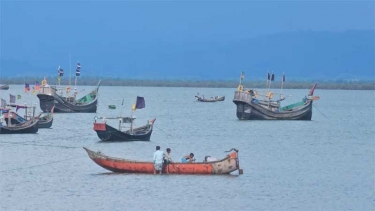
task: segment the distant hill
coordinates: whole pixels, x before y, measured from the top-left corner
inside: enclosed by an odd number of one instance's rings
[[[82,66],[81,73],[87,76],[156,79],[188,79],[221,80],[238,78],[241,70],[245,72],[246,79],[260,80],[265,78],[267,71],[275,72],[276,80],[280,80],[281,74],[285,72],[287,80],[340,80],[345,79],[368,80],[375,80],[374,72],[375,68],[375,52],[374,31],[319,32],[307,31],[292,32],[268,35],[244,40],[202,41],[192,41],[186,40],[182,42],[174,40],[151,40],[129,46],[122,45],[121,41],[110,45],[106,42],[92,50],[89,42],[80,44],[79,49],[72,48],[72,74],[74,74],[76,60],[78,56]],[[56,76],[57,68],[61,63],[65,71],[65,76],[69,76],[69,54],[61,59],[61,48],[46,48],[42,51],[50,52],[44,63],[37,63],[30,57],[28,61],[15,58],[8,59],[1,58],[1,76],[6,77],[16,76],[23,77],[24,75],[36,77],[49,76]],[[19,52],[21,58],[28,58],[27,53]]]

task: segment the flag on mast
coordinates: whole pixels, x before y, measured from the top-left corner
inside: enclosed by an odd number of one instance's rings
[[[141,97],[137,96],[136,104],[135,105],[135,109],[140,109],[145,108],[145,101],[143,97]]]
[[[38,81],[35,81],[35,90],[40,90],[40,85]]]
[[[80,76],[80,70],[81,66],[79,61],[77,64],[76,71],[76,76]]]
[[[24,90],[26,93],[30,91],[30,87],[28,83],[25,83],[25,87]]]
[[[0,104],[1,108],[5,108],[6,104],[6,100],[5,100],[1,98],[1,106]]]
[[[16,103],[16,96],[12,95],[11,93],[10,95],[10,103]]]
[[[58,72],[58,76],[61,77],[63,76],[64,72],[62,68],[61,69],[59,65]]]

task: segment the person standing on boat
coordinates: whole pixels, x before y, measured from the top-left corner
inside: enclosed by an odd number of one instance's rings
[[[160,146],[156,146],[156,150],[153,155],[154,172],[155,175],[158,171],[160,175],[162,172],[163,163],[164,157],[164,152],[160,150]]]
[[[164,163],[166,166],[166,173],[169,174],[168,164],[169,165],[171,163],[173,163],[171,156],[170,157],[171,150],[172,149],[168,148],[167,147],[166,152],[164,156]],[[174,165],[173,167],[173,171],[175,171],[174,169]]]
[[[190,154],[183,157],[182,159],[182,163],[188,163],[189,162],[190,163],[195,161],[196,160],[192,158],[194,158],[194,154],[192,153],[190,153]]]

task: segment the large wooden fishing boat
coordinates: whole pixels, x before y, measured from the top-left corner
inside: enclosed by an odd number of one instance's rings
[[[166,168],[168,168],[170,174],[229,174],[237,170],[238,170],[241,175],[243,172],[239,165],[238,150],[232,149],[229,154],[224,158],[220,160],[209,162],[182,163],[172,163],[168,165],[164,165],[162,172],[166,172]],[[110,171],[120,173],[145,173],[152,174],[154,170],[153,162],[149,161],[140,161],[118,158],[108,156],[100,152],[95,152],[88,149],[85,146],[84,148],[87,152],[89,157],[97,164],[102,167]]]
[[[61,88],[60,84],[57,86],[49,86],[45,78],[42,82],[42,85],[37,96],[40,102],[40,108],[45,112],[49,111],[55,105],[55,113],[95,113],[97,109],[98,91],[99,91],[100,81],[98,83],[95,89],[88,94],[78,99],[77,98],[78,92],[75,87],[71,96],[70,94],[71,90],[70,85],[65,88]],[[80,74],[80,63],[77,63],[76,77],[75,81],[77,82],[77,78]],[[63,75],[63,69],[59,68],[58,82],[60,82],[60,79]],[[64,95],[64,91],[67,93]]]
[[[240,80],[240,84],[237,91],[235,92],[233,101],[237,107],[236,114],[238,119],[243,120],[311,120],[312,116],[312,109],[313,101],[320,98],[317,96],[313,96],[317,84],[315,83],[312,87],[308,95],[304,97],[301,101],[285,106],[281,106],[281,102],[286,99],[279,93],[280,98],[276,100],[273,99],[276,94],[270,91],[269,86],[267,91],[261,91],[253,89],[244,89],[243,85],[241,84],[242,80]],[[273,81],[274,75],[270,78],[268,73],[268,82]],[[282,85],[285,80],[285,76],[283,74]]]
[[[153,126],[155,121],[155,119],[148,121],[146,125],[139,127],[134,128],[133,123],[135,119],[133,116],[133,112],[137,109],[141,109],[145,107],[145,102],[143,97],[138,96],[136,102],[132,107],[132,113],[130,117],[95,117],[94,130],[102,141],[149,141],[153,130]],[[107,120],[118,120],[118,128],[113,127],[107,124]],[[125,126],[129,124],[129,127]]]

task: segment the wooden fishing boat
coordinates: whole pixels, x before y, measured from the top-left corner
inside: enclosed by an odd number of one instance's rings
[[[0,88],[0,90],[8,90],[9,88],[9,84],[4,84],[6,85],[1,85]]]
[[[100,80],[97,87],[88,94],[82,97],[83,98],[75,99],[78,92],[74,92],[74,96],[63,96],[59,94],[63,93],[55,87],[50,86],[46,87],[42,86],[39,93],[36,95],[39,99],[40,103],[40,108],[45,112],[49,111],[55,105],[55,112],[58,113],[95,113],[97,109],[98,92],[100,84]]]
[[[78,99],[77,100],[77,96],[80,92],[79,93],[75,87],[72,95],[70,95],[71,89],[69,85],[64,89],[60,85],[56,86],[49,86],[46,79],[42,80],[42,85],[37,96],[40,102],[40,107],[42,111],[46,112],[50,111],[53,106],[55,106],[55,113],[95,113],[97,109],[98,93],[101,80],[99,81],[95,89],[88,94]],[[76,87],[77,78],[80,74],[80,65],[78,62],[76,73],[75,85]],[[63,74],[63,70],[59,66],[59,73],[58,82],[60,83],[60,76],[61,78]],[[64,90],[67,94],[64,96]]]
[[[32,133],[36,133],[38,132],[38,128],[39,118],[33,118],[23,123],[19,124],[12,124],[8,115],[8,118],[4,118],[4,115],[1,114],[0,134],[15,134]],[[7,125],[6,125],[2,122],[7,122]],[[3,112],[3,110],[0,111]]]
[[[316,82],[313,86],[307,96],[304,97],[301,101],[282,107],[281,102],[286,99],[280,93],[280,98],[277,100],[272,100],[275,94],[270,91],[263,92],[252,89],[244,89],[240,82],[238,89],[235,93],[233,101],[237,105],[237,110],[236,114],[238,119],[243,120],[311,120],[312,116],[312,109],[313,101],[320,98],[317,96],[313,96],[314,91],[317,85]],[[283,76],[283,81],[285,80],[285,76]],[[272,78],[274,77],[272,73]]]
[[[239,174],[243,174],[243,170],[239,166],[238,150],[232,149],[229,154],[223,159],[211,162],[180,163],[172,163],[168,165],[164,165],[162,172],[165,173],[167,167],[170,174],[229,174],[234,171],[238,170]],[[154,173],[154,169],[153,162],[149,161],[140,161],[118,158],[108,156],[100,152],[95,152],[88,149],[84,147],[89,156],[95,163],[104,168],[110,171],[120,173],[143,173],[150,174]]]
[[[52,126],[53,120],[53,108],[51,112],[52,113],[40,114],[37,116],[35,116],[35,105],[34,107],[30,107],[17,105],[12,105],[10,106],[16,107],[16,112],[19,108],[23,108],[25,109],[25,113],[24,117],[15,112],[11,111],[4,113],[4,117],[5,119],[9,118],[11,124],[22,124],[33,118],[39,119],[38,126],[38,128],[49,128]]]
[[[131,127],[127,130],[121,129],[124,128],[123,123],[129,123],[132,125],[135,118],[127,117],[108,118],[102,117],[96,117],[94,124],[94,130],[102,141],[149,141],[153,130],[153,126],[155,119],[151,120],[145,125],[140,127],[134,128]],[[107,124],[106,120],[113,119],[118,120],[119,124],[119,128],[115,128]],[[105,122],[97,122],[97,120],[102,120]]]
[[[49,113],[48,113],[40,117],[39,118],[39,122],[38,127],[41,128],[51,128],[51,127],[53,123],[53,114]]]
[[[153,126],[156,119],[148,121],[146,125],[140,127],[134,128],[133,125],[135,118],[133,117],[133,113],[136,109],[140,109],[145,108],[145,102],[143,97],[137,96],[136,104],[132,105],[132,111],[130,117],[95,117],[94,130],[102,141],[149,141],[153,130]],[[118,120],[118,128],[115,128],[107,124],[107,120]],[[129,127],[125,126],[129,123]],[[128,128],[130,129],[123,129]]]
[[[116,109],[116,106],[114,105],[108,105],[108,108],[111,109]]]
[[[196,97],[196,101],[201,102],[218,102],[223,101],[225,100],[225,96],[219,96],[208,98],[201,97],[199,96],[194,96]]]

